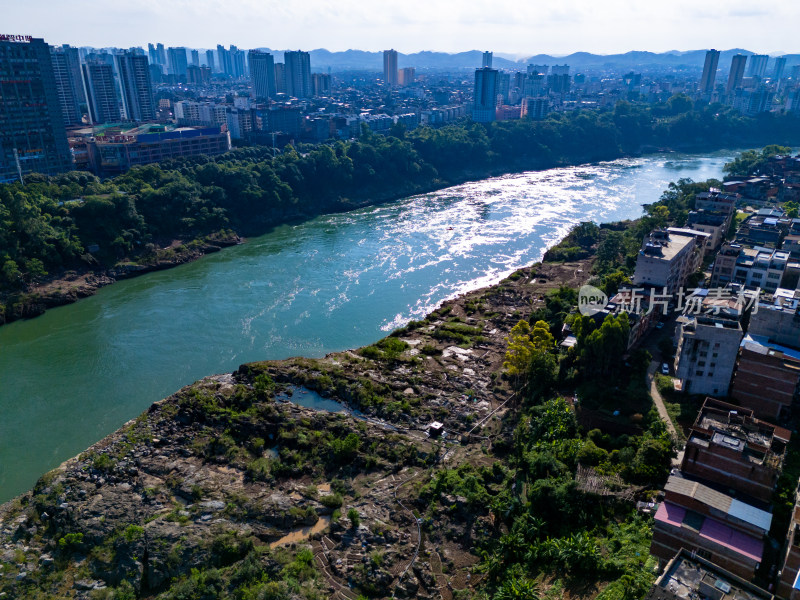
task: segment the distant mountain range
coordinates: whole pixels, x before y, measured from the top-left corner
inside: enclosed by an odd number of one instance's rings
[[[539,54],[515,61],[496,54],[493,61],[494,68],[514,70],[524,69],[527,64],[569,64],[573,72],[589,69],[627,69],[688,67],[693,68],[702,68],[707,50],[657,52],[633,51],[621,54],[602,55],[585,52],[577,52],[564,56],[554,56],[546,54]],[[457,53],[426,51],[409,54],[398,53],[398,67],[414,67],[420,70],[450,70],[473,69],[482,65],[482,51],[475,50]],[[357,70],[381,71],[383,67],[382,52],[351,50],[334,52],[324,49],[310,50],[312,70],[317,71],[328,69],[334,71]],[[725,70],[729,67],[732,56],[738,53],[750,55],[754,52],[742,49],[731,49],[720,52],[719,68]],[[791,54],[787,56],[787,68],[800,63],[800,54]],[[262,48],[277,55],[276,60],[282,60],[283,50],[273,50]]]

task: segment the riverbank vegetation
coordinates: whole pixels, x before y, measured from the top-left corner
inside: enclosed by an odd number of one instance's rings
[[[25,187],[17,183],[0,185],[0,322],[30,314],[25,305],[37,299],[30,293],[44,281],[69,277],[70,271],[102,273],[121,264],[129,269],[153,263],[178,240],[187,243],[207,236],[226,237],[264,233],[277,224],[396,198],[494,174],[609,159],[664,147],[693,150],[742,146],[777,140],[788,142],[800,140],[800,118],[792,113],[743,117],[726,106],[691,107],[691,103],[673,101],[651,108],[619,102],[613,110],[556,113],[541,121],[522,120],[498,122],[487,125],[465,122],[436,129],[421,127],[409,132],[397,127],[390,136],[375,135],[366,128],[358,140],[286,150],[275,158],[267,147],[245,147],[217,157],[191,157],[138,168],[105,182],[86,172],[73,172],[51,177],[28,175]]]

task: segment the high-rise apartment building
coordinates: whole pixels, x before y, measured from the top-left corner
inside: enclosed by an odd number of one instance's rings
[[[177,76],[178,77],[185,76],[186,74],[188,64],[186,51],[186,47],[170,47],[168,50],[168,74]]]
[[[123,118],[133,121],[145,121],[155,119],[155,109],[153,99],[153,92],[147,57],[127,51],[122,55],[116,55],[115,58],[121,93]]]
[[[216,72],[214,57],[214,53],[213,50],[206,50],[206,63],[208,67],[212,73]]]
[[[482,68],[492,68],[493,57],[493,53],[489,51],[484,51],[482,57]]]
[[[243,50],[239,50],[236,46],[230,45],[229,54],[231,62],[231,71],[230,75],[235,79],[239,79],[246,76],[247,73],[245,59],[245,54]]]
[[[772,81],[777,82],[782,78],[785,68],[787,59],[784,55],[780,57],[776,57],[772,75]]]
[[[473,120],[477,122],[490,122],[495,120],[498,84],[498,71],[490,68],[476,69],[475,76],[473,116]]]
[[[407,68],[400,69],[399,72],[398,82],[400,86],[407,86],[413,84],[415,80],[415,67],[405,67]]]
[[[111,65],[99,60],[91,59],[82,65],[83,79],[87,98],[90,120],[94,124],[98,124],[121,121],[120,107],[115,88],[114,74]]]
[[[253,84],[255,97],[261,100],[265,100],[274,97],[275,93],[275,75],[274,60],[272,54],[256,50],[250,50],[248,57],[250,72],[250,76]]]
[[[287,92],[286,78],[285,67],[285,63],[275,63],[275,77],[276,93],[281,94],[286,94]]]
[[[763,79],[765,75],[769,56],[767,55],[761,55],[753,54],[749,60],[747,74],[748,77],[757,77]]]
[[[199,51],[195,49],[194,49],[192,50],[191,51],[191,63],[194,67],[195,66],[199,67],[200,65]]]
[[[720,52],[714,49],[712,49],[707,51],[699,88],[701,93],[705,95],[710,95],[714,90],[714,86],[720,53]]]
[[[747,60],[747,55],[737,54],[732,57],[732,60],[729,74],[726,89],[726,94],[730,95],[736,88],[740,86],[744,75],[745,67]]]
[[[64,118],[64,125],[69,126],[82,123],[83,107],[86,103],[86,99],[82,81],[79,52],[77,48],[72,48],[67,45],[60,47],[51,47],[51,56],[56,84],[56,88]]]
[[[70,170],[72,165],[54,74],[50,48],[42,39],[25,36],[0,35],[0,182],[16,181],[21,175],[32,172],[52,174]]]
[[[165,46],[161,43],[156,44],[156,53],[158,58],[157,63],[163,67],[167,67],[167,56]]]
[[[155,45],[149,42],[148,47],[148,55],[150,64],[160,64],[159,61]]]
[[[288,51],[284,53],[285,69],[285,76],[287,91],[288,95],[300,98],[309,98],[312,94],[310,60],[310,53],[301,51]]]
[[[218,70],[222,73],[227,76],[232,76],[233,69],[230,55],[229,51],[225,49],[223,45],[217,45]]]
[[[325,96],[331,93],[331,78],[330,74],[324,73],[312,73],[312,91],[314,96]]]
[[[398,82],[398,53],[393,49],[383,51],[383,72],[384,74],[383,79],[386,84],[392,86],[397,86]]]

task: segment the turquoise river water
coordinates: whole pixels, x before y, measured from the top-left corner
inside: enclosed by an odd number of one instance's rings
[[[600,222],[639,217],[642,204],[656,201],[668,183],[686,176],[698,181],[721,176],[722,165],[733,157],[732,151],[700,156],[671,154],[502,176],[342,214],[322,216],[298,225],[286,226],[190,264],[114,284],[77,303],[54,309],[35,319],[0,327],[0,503],[30,488],[41,474],[91,445],[146,409],[151,403],[204,376],[234,370],[243,362],[301,355],[313,357],[371,343],[412,318],[420,318],[448,296],[494,283],[515,269],[534,262],[574,224],[585,219]]]

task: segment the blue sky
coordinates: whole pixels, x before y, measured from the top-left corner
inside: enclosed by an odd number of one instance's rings
[[[243,48],[257,47],[344,50],[350,48],[377,50],[393,47],[403,52],[433,50],[454,52],[475,49],[486,49],[524,56],[539,53],[564,54],[579,50],[606,54],[631,50],[667,51],[714,47],[718,49],[743,48],[759,52],[800,52],[797,26],[800,21],[800,2],[758,3],[751,0],[673,0],[669,2],[646,0],[433,0],[380,1],[254,0],[0,0],[3,34],[32,34],[54,44],[109,46],[144,46],[151,41],[194,47],[213,47],[218,43],[238,45]]]

